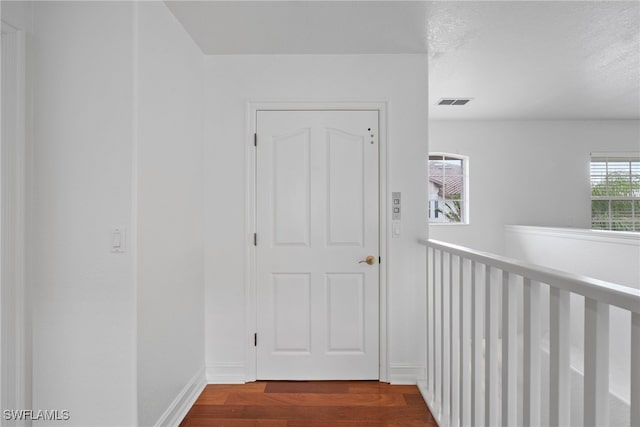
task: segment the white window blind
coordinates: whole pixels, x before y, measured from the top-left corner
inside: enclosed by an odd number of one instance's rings
[[[591,217],[592,229],[640,232],[640,153],[592,153],[590,168],[591,200]]]

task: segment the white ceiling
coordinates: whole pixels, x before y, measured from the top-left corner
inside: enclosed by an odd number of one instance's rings
[[[360,1],[166,1],[167,5],[206,54],[340,54],[429,53],[430,115],[431,119],[640,119],[640,1],[536,1]],[[469,97],[473,100],[465,106],[436,106],[437,100],[445,97]]]

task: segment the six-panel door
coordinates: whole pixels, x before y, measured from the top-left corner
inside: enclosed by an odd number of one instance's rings
[[[379,250],[378,151],[378,111],[258,111],[257,116],[257,235],[257,319],[258,323],[257,379],[321,380],[326,379],[378,379]],[[374,256],[373,266],[362,261],[368,256]]]

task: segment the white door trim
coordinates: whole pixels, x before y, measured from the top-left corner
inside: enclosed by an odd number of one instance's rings
[[[0,129],[0,194],[2,209],[0,216],[0,226],[2,242],[0,253],[1,264],[0,273],[0,322],[5,321],[7,325],[2,325],[0,364],[0,374],[4,395],[0,395],[0,400],[3,408],[16,409],[30,407],[30,346],[28,297],[25,278],[26,206],[26,93],[26,41],[24,32],[4,22],[0,22],[2,35],[2,54],[0,76],[8,86],[16,89],[1,95],[0,113],[5,120],[6,127]]]
[[[387,249],[387,169],[387,101],[335,101],[331,102],[321,101],[248,101],[247,106],[246,130],[245,141],[246,149],[245,180],[246,178],[245,201],[245,238],[247,243],[245,276],[246,326],[245,382],[255,381],[257,377],[257,353],[254,344],[254,334],[257,329],[257,292],[256,269],[256,248],[253,244],[253,237],[256,227],[256,183],[255,168],[257,159],[254,144],[254,135],[256,131],[256,119],[258,111],[299,110],[371,110],[379,112],[379,240],[381,261],[379,284],[380,288],[379,325],[379,381],[389,382],[389,373],[388,358],[389,346],[387,317],[388,309],[387,286],[387,260],[389,259]]]

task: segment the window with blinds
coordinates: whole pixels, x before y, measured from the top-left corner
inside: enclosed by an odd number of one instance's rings
[[[590,166],[591,200],[591,217],[592,229],[640,232],[640,153],[625,155],[617,154],[611,155],[599,154],[592,154]]]
[[[428,219],[430,223],[468,223],[467,171],[468,161],[467,157],[443,153],[431,153],[428,160]]]

